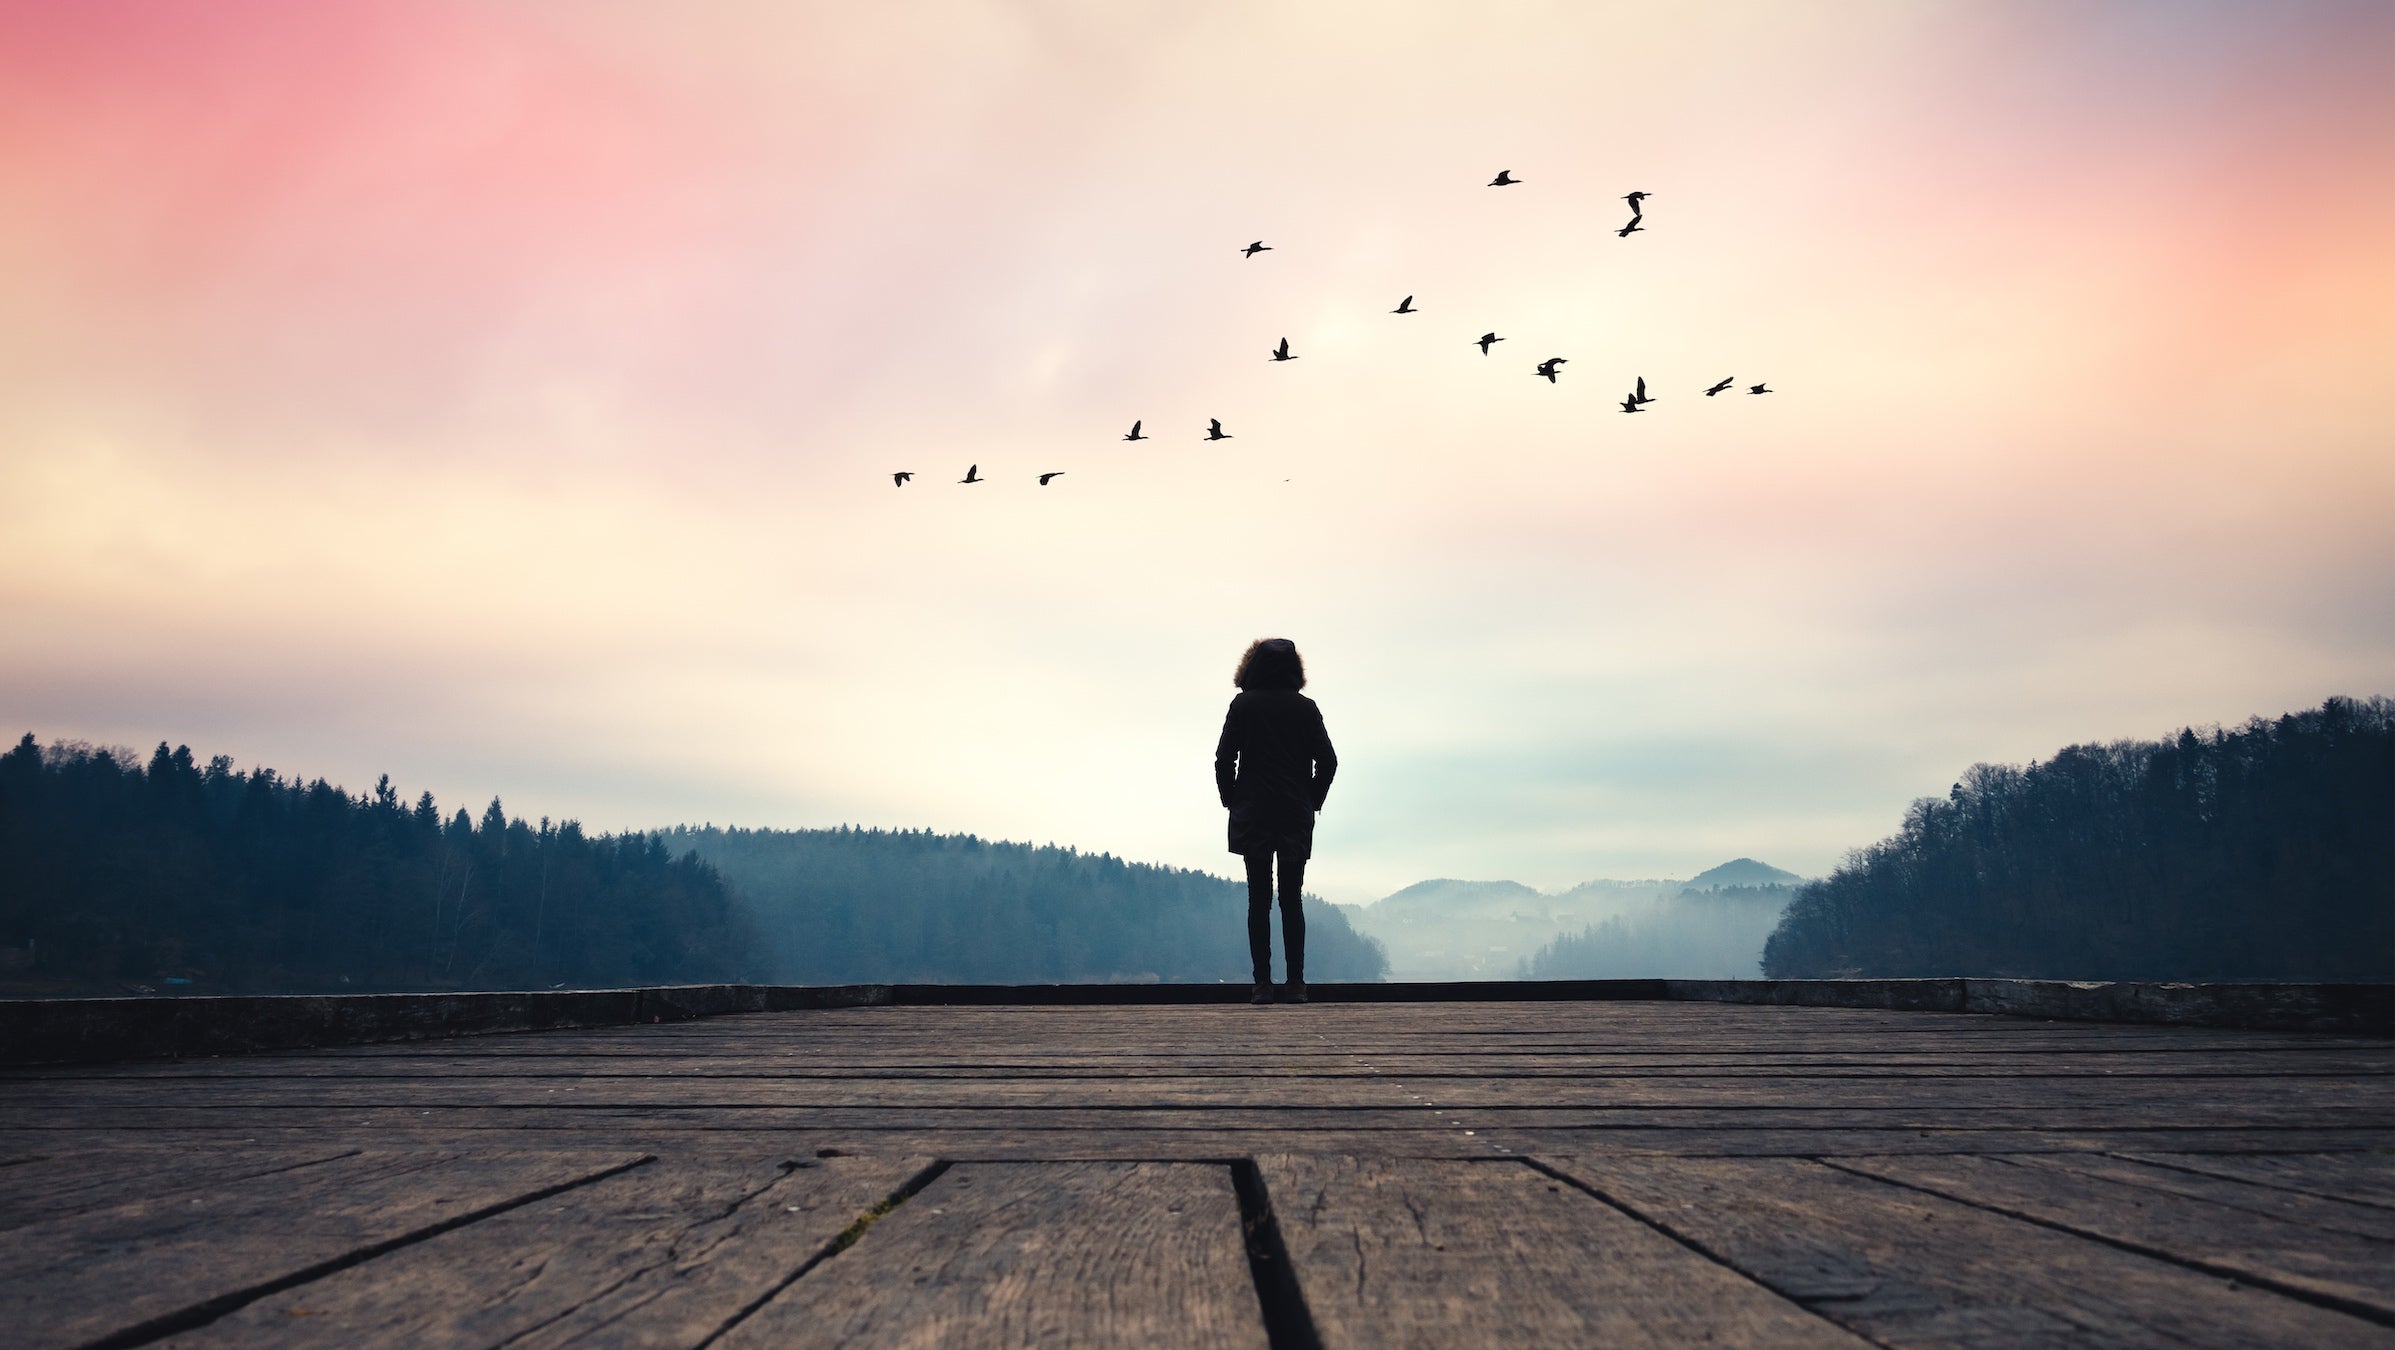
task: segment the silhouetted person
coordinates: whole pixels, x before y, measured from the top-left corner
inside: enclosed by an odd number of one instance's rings
[[[1249,258],[1262,251],[1273,251],[1259,240],[1253,242],[1241,250],[1242,255]]]
[[[1409,295],[1401,301],[1400,306],[1390,312],[1396,314],[1407,314],[1419,312],[1413,308],[1413,296]]]
[[[1494,333],[1485,333],[1476,342],[1485,357],[1488,353],[1492,344],[1505,340]]]
[[[1147,439],[1141,432],[1141,421],[1135,420],[1130,432],[1120,439],[1127,441],[1137,441]]]
[[[912,471],[899,471],[892,474],[895,486],[903,487],[913,476]]]
[[[1230,434],[1223,431],[1220,419],[1210,419],[1208,431],[1205,440],[1214,441],[1233,438]]]
[[[1278,346],[1270,355],[1270,359],[1277,362],[1297,359],[1290,350],[1288,341],[1284,336],[1280,341]]]
[[[1563,358],[1551,358],[1538,364],[1535,373],[1548,379],[1551,384],[1556,382],[1559,367],[1568,362]]]
[[[1310,855],[1315,813],[1321,809],[1338,763],[1317,704],[1300,692],[1306,682],[1302,661],[1292,641],[1274,638],[1254,641],[1243,655],[1233,679],[1242,692],[1231,702],[1215,755],[1215,777],[1221,802],[1229,810],[1229,850],[1244,857],[1249,896],[1248,933],[1255,982],[1251,1002],[1264,1005],[1273,1001],[1270,973],[1270,918],[1274,897],[1274,858],[1278,858],[1279,901],[1290,1002],[1304,1002],[1304,920],[1302,904],[1304,866]]]
[[[1501,170],[1500,174],[1486,186],[1497,187],[1515,185],[1522,181],[1511,176],[1510,170]]]
[[[1054,477],[1063,476],[1064,471],[1052,471],[1039,474],[1038,479],[1040,486],[1047,486]]]
[[[1735,377],[1725,377],[1724,379],[1711,386],[1704,391],[1708,397],[1714,396],[1732,387]]]

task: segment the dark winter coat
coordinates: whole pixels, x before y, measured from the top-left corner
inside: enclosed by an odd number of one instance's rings
[[[1314,813],[1322,807],[1338,764],[1319,709],[1312,699],[1294,690],[1247,690],[1231,701],[1215,757],[1215,775],[1221,803],[1229,810],[1229,851],[1243,856],[1272,850],[1294,858],[1310,858]]]

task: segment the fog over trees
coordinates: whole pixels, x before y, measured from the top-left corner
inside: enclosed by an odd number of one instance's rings
[[[0,989],[29,994],[344,992],[609,986],[737,980],[757,972],[754,931],[713,870],[645,836],[587,836],[576,823],[511,819],[495,797],[476,820],[461,809],[444,820],[428,793],[407,804],[386,778],[356,798],[321,780],[285,779],[269,768],[238,772],[224,756],[199,765],[187,747],[158,746],[145,765],[120,752],[74,744],[38,745],[30,733],[0,759]]]
[[[1058,849],[917,832],[680,829],[590,836],[575,823],[512,819],[495,798],[476,819],[462,809],[444,818],[428,793],[408,804],[386,777],[364,795],[161,746],[149,758],[77,744],[40,745],[30,734],[0,759],[0,992],[23,994],[346,992],[618,986],[698,982],[1245,980],[1244,885],[1223,878]],[[1309,976],[1331,980],[1382,978],[1386,960],[1329,906],[1309,900]]]
[[[1132,863],[1066,848],[985,841],[972,836],[872,829],[780,830],[681,827],[658,835],[676,854],[688,849],[715,866],[754,912],[779,979],[796,983],[888,982],[1210,981],[1248,979],[1244,883],[1191,870]],[[1309,981],[1379,980],[1388,968],[1379,947],[1356,934],[1338,908],[1307,897]],[[1276,963],[1282,949],[1275,918]]]
[[[508,815],[500,802],[443,816],[428,793],[408,803],[386,777],[362,795],[161,745],[149,756],[25,737],[0,759],[0,992],[17,994],[224,993],[587,987],[690,982],[880,982],[1245,981],[1242,883],[1075,850],[915,831],[676,828],[611,836]],[[1899,831],[1813,883],[1744,858],[1683,882],[1592,882],[1550,896],[1510,882],[1426,881],[1364,908],[1308,902],[1310,979],[1411,978],[1753,977],[1795,977],[1964,975],[2143,980],[2395,980],[2395,702],[2376,697],[2159,741],[2074,746],[2027,768],[1975,765],[1947,796],[1915,802]]]
[[[1430,980],[1608,978],[1752,978],[1758,973],[1762,945],[1802,877],[1752,859],[1739,857],[1686,880],[1591,880],[1551,894],[1511,881],[1430,880],[1411,885],[1369,905],[1345,907],[1359,930],[1385,944],[1394,978]]]
[[[1800,891],[1765,948],[1764,971],[1774,977],[1999,976],[2120,980],[2395,981],[2395,701],[2333,698],[2316,709],[2225,730],[2182,730],[2174,739],[2074,746],[2027,768],[1975,765],[1945,797],[1915,801],[1897,835],[1853,854],[1832,875]]]
[[[1756,979],[1763,947],[1796,890],[1785,884],[1702,887],[1691,884],[1644,904],[1625,906],[1575,933],[1561,935],[1522,961],[1521,976],[1533,979],[1610,979],[1627,978]]]

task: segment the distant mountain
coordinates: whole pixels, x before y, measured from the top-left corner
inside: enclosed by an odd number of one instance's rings
[[[1373,908],[1390,915],[1427,916],[1436,914],[1453,916],[1468,912],[1498,911],[1529,906],[1544,910],[1547,898],[1531,887],[1510,880],[1478,881],[1435,879],[1415,883],[1376,902]]]
[[[1418,882],[1366,906],[1342,906],[1357,932],[1378,942],[1387,953],[1391,978],[1421,980],[1514,978],[1541,958],[1555,964],[1546,949],[1602,925],[1639,935],[1633,944],[1600,941],[1603,969],[1637,976],[1753,976],[1763,940],[1802,877],[1749,858],[1738,858],[1688,879],[1591,880],[1552,895],[1511,880],[1473,881],[1442,878]],[[1588,965],[1592,948],[1571,951],[1567,965]],[[1691,908],[1699,899],[1738,901]]]
[[[1803,884],[1804,878],[1791,872],[1748,858],[1741,857],[1702,872],[1684,884],[1685,890],[1702,890],[1733,886],[1795,886]]]

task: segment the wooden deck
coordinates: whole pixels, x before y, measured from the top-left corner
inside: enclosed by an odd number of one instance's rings
[[[0,1334],[9,1346],[1122,1345],[1403,1347],[1465,1345],[2395,1345],[2395,1043],[2351,1036],[2073,1024],[1951,1014],[1693,1004],[1555,1003],[1221,1007],[893,1007],[734,1016],[690,1023],[0,1075]]]

